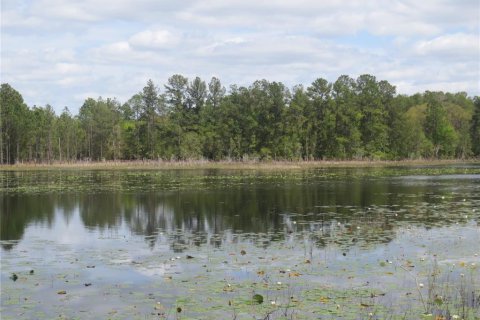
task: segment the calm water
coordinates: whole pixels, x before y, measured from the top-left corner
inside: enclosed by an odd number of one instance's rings
[[[294,319],[367,318],[404,317],[413,319],[439,315],[450,318],[456,315],[474,319],[480,315],[480,248],[480,166],[472,165],[436,167],[361,169],[321,169],[283,172],[227,171],[45,171],[1,172],[1,313],[3,319],[98,318],[140,319],[213,318],[224,319],[281,318]],[[263,304],[252,303],[253,294],[260,294],[264,300]]]

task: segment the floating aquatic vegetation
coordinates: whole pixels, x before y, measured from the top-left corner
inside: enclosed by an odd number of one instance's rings
[[[385,168],[368,169],[314,169],[305,171],[228,173],[220,171],[190,173],[141,171],[26,173],[16,178],[10,175],[0,195],[14,216],[2,212],[2,262],[2,318],[15,318],[18,309],[25,318],[143,318],[232,318],[309,319],[316,318],[369,319],[396,318],[419,319],[426,311],[431,317],[472,318],[479,307],[479,250],[480,195],[478,168]],[[263,298],[260,304],[255,298],[256,294]]]

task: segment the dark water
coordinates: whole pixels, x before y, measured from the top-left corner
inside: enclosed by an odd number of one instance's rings
[[[424,313],[449,317],[459,314],[474,319],[480,305],[478,258],[480,239],[480,165],[450,167],[355,169],[322,169],[283,172],[223,171],[47,171],[1,172],[1,244],[2,316],[6,318],[177,318],[263,318],[271,311],[270,318],[381,318],[394,313],[414,319]],[[271,300],[256,307],[244,302],[256,291]],[[441,275],[434,284],[427,273],[437,268]],[[357,306],[347,311],[341,305],[353,302]],[[449,291],[452,282],[464,286]],[[441,299],[430,295],[436,288]],[[288,299],[296,303],[284,309]],[[271,289],[288,283],[288,288]],[[19,277],[15,282],[11,279],[13,272]],[[268,288],[255,286],[263,281]],[[346,289],[352,297],[345,297]]]

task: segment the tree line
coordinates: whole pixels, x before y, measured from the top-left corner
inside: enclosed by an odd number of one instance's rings
[[[87,98],[75,116],[66,108],[57,116],[50,105],[29,107],[24,102],[21,94],[8,84],[2,84],[0,91],[0,163],[69,161],[88,160],[129,160],[152,159],[177,160],[200,159],[265,160],[374,159],[389,160],[425,158],[466,158],[480,155],[480,97],[468,97],[465,92],[449,93],[428,91],[411,95],[396,94],[396,87],[384,80],[378,81],[374,76],[366,74],[354,79],[344,74],[332,83],[320,77],[307,87],[298,85],[290,89],[280,82],[256,81],[248,87],[233,85],[227,90],[215,76],[207,83],[198,77],[192,80],[177,74],[170,77],[161,89],[150,79],[142,90],[123,103],[114,98]]]

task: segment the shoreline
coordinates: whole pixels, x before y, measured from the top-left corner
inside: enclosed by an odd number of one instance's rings
[[[183,169],[188,170],[216,169],[231,170],[299,170],[313,168],[349,168],[401,166],[430,166],[456,164],[465,164],[480,163],[480,159],[471,159],[463,160],[459,159],[437,160],[428,160],[419,160],[351,160],[330,160],[308,161],[215,161],[199,160],[177,161],[150,160],[142,161],[124,161],[82,162],[84,161],[70,162],[36,163],[21,163],[10,165],[0,165],[0,171],[54,170],[179,170]]]

